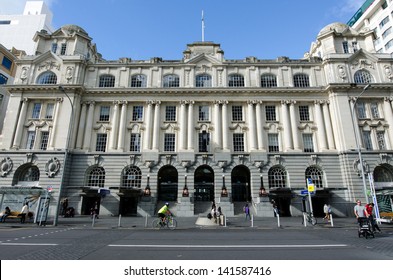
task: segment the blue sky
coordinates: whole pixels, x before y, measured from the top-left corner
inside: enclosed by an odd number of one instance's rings
[[[149,59],[153,57],[161,57],[166,60],[181,59],[187,44],[201,40],[201,11],[204,10],[205,32],[205,40],[220,44],[226,59],[240,59],[250,56],[254,56],[263,59],[273,59],[279,56],[287,56],[293,59],[302,58],[307,51],[321,29],[332,22],[347,22],[366,0],[278,0],[274,1],[262,0],[111,0],[45,0],[53,13],[53,27],[57,29],[66,24],[76,24],[86,30],[105,59],[114,60],[124,56],[137,60]],[[22,14],[25,0],[0,0],[0,14]]]

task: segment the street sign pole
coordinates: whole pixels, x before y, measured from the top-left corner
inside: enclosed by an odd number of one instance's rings
[[[310,210],[311,214],[313,214],[313,209],[312,205],[311,192],[315,191],[314,190],[314,185],[311,178],[307,178],[307,184],[308,194]]]

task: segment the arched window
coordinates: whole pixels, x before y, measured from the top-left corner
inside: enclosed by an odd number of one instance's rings
[[[285,188],[286,186],[286,172],[284,168],[280,166],[275,166],[270,169],[268,173],[269,188]]]
[[[354,75],[354,79],[355,83],[360,84],[368,84],[373,82],[373,78],[369,72],[369,71],[362,69],[363,70],[358,70]]]
[[[261,76],[261,87],[265,88],[276,87],[277,87],[277,79],[275,75],[271,74],[265,74]]]
[[[122,177],[122,187],[127,188],[141,188],[141,181],[142,175],[141,171],[138,167],[134,166],[129,166],[124,169]]]
[[[212,85],[211,76],[207,74],[201,74],[196,76],[196,87],[211,87]]]
[[[37,84],[56,84],[57,82],[57,78],[56,74],[50,71],[48,71],[43,73],[38,77],[37,82]]]
[[[310,87],[309,78],[310,77],[306,74],[295,74],[293,77],[294,87],[298,87],[302,88],[306,87]]]
[[[169,74],[171,75],[165,75],[163,81],[164,79],[163,87],[166,88],[175,87],[179,87],[179,78],[178,76],[174,74]]]
[[[99,87],[114,87],[115,83],[115,77],[113,75],[103,74],[105,75],[101,75],[99,79]]]
[[[229,82],[228,86],[231,87],[243,87],[245,86],[244,81],[244,77],[242,75],[238,74],[232,74],[231,76],[230,74],[228,78]]]
[[[38,167],[34,166],[30,166],[28,167],[22,171],[21,172],[19,176],[19,181],[31,182],[35,181],[39,181],[40,175],[40,173]]]
[[[139,74],[135,75],[134,74],[131,78],[131,87],[142,88],[146,87],[147,83],[147,79],[145,75]]]
[[[87,181],[87,186],[93,186],[102,188],[104,187],[105,179],[105,172],[104,168],[100,167],[93,167],[88,174]]]
[[[310,178],[312,181],[316,189],[322,189],[323,187],[323,173],[319,168],[315,166],[310,166],[312,167],[308,167],[305,172],[305,179],[306,183],[308,178]]]

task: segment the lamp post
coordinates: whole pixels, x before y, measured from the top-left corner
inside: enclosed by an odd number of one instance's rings
[[[351,115],[352,123],[355,135],[356,146],[358,154],[362,180],[363,184],[364,196],[365,194],[366,203],[369,203],[369,198],[368,200],[366,181],[364,168],[363,163],[362,155],[360,145],[360,138],[361,140],[360,132],[358,126],[354,124],[356,123],[354,119],[355,115],[355,110],[356,104],[358,100],[363,94],[366,90],[370,88],[372,86],[368,83],[363,89],[361,93],[356,97],[351,109]]]
[[[53,225],[56,226],[58,225],[58,218],[61,205],[61,201],[60,199],[62,192],[65,176],[66,166],[68,158],[70,141],[71,133],[73,129],[73,124],[74,108],[74,104],[70,97],[62,86],[60,84],[59,89],[66,96],[70,103],[71,107],[70,121],[67,133],[67,135],[65,147],[65,152],[64,156],[63,171],[59,189],[59,196],[56,209],[55,214]]]

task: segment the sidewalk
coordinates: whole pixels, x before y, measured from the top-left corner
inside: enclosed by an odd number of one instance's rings
[[[229,217],[226,221],[226,226],[221,226],[207,222],[204,224],[198,221],[198,225],[196,224],[198,217],[174,217],[177,221],[177,229],[221,229],[219,230],[231,229],[308,229],[312,228],[317,229],[325,229],[332,228],[331,222],[325,222],[322,218],[318,218],[318,223],[315,227],[308,224],[306,228],[302,223],[302,217],[280,217],[280,227],[278,227],[278,219],[271,217],[267,218],[263,217],[255,217],[253,223],[249,220],[245,220],[244,216]],[[141,229],[152,228],[151,223],[157,217],[131,217],[101,216],[93,221],[90,216],[76,216],[72,218],[67,218],[59,217],[58,223],[58,227],[70,227],[92,229],[90,228],[105,229]],[[348,228],[357,229],[357,224],[355,218],[333,218],[333,228]],[[38,225],[31,222],[21,224],[16,220],[14,221],[8,221],[4,223],[0,223],[0,228],[37,227]],[[389,228],[393,228],[392,224],[382,224],[380,229]],[[44,222],[41,226],[48,227],[53,227],[53,221],[48,221],[45,226]]]

